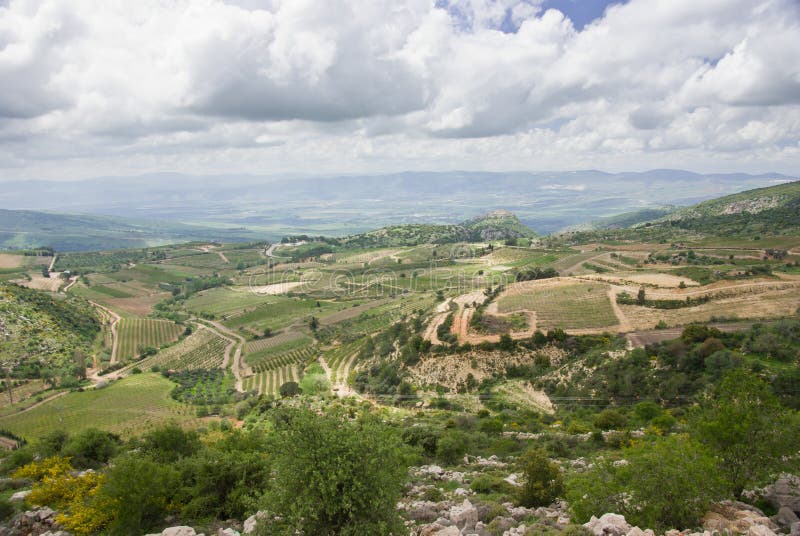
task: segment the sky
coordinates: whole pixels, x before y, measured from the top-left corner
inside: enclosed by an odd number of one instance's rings
[[[800,2],[793,0],[322,0],[0,0],[0,179],[68,179],[169,171],[193,174],[238,173],[273,175],[323,175],[428,170],[547,170],[598,169],[613,171],[677,168],[705,172],[800,172]]]

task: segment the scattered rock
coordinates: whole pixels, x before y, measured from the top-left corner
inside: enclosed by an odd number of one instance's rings
[[[31,492],[31,490],[25,490],[17,492],[11,495],[10,500],[10,501],[15,502],[20,502],[24,501]]]
[[[452,507],[450,510],[450,521],[456,525],[460,529],[473,529],[479,520],[477,509],[471,504],[469,500],[465,499],[461,505]]]
[[[197,536],[196,531],[192,527],[186,526],[175,526],[166,528],[161,532],[161,536]]]
[[[632,528],[626,521],[623,515],[610,513],[606,513],[598,519],[594,515],[584,526],[596,536],[626,536]]]
[[[439,515],[439,510],[436,503],[425,501],[417,501],[410,504],[408,508],[408,515],[409,519],[419,522],[433,522]]]
[[[243,534],[249,534],[255,531],[258,520],[261,519],[266,518],[268,512],[262,511],[258,511],[257,513],[249,517],[244,521],[243,526]]]
[[[224,528],[226,529],[221,529],[217,532],[217,536],[241,536],[239,532],[232,528]]]
[[[763,496],[774,508],[779,509],[784,506],[789,508],[795,513],[800,514],[800,477],[789,474],[782,474],[775,483],[765,488],[763,492]]]
[[[703,529],[712,532],[742,534],[747,534],[751,536],[768,536],[778,530],[778,526],[756,508],[740,502],[732,501],[724,501],[713,506],[709,512],[702,518]],[[769,532],[764,531],[766,528]]]
[[[778,526],[786,528],[790,528],[796,523],[800,522],[800,518],[798,518],[797,514],[787,506],[782,506],[777,513],[772,519]]]

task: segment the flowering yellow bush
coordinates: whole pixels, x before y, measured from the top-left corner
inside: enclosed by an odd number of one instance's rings
[[[13,478],[22,478],[37,481],[41,481],[47,478],[56,478],[67,474],[74,469],[70,464],[70,459],[66,457],[50,457],[39,461],[35,461],[23,466],[13,473]]]
[[[72,468],[67,457],[53,457],[25,465],[14,473],[15,478],[27,478],[38,482],[31,491],[26,500],[32,505],[46,505],[60,511],[55,520],[69,531],[79,535],[86,535],[98,532],[111,521],[115,509],[113,502],[98,495],[105,479],[103,475],[93,472],[76,475],[71,474]]]

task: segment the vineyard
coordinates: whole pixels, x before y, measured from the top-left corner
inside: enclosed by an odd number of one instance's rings
[[[330,380],[331,384],[346,383],[348,379],[347,377],[354,363],[358,356],[360,350],[363,345],[363,341],[358,341],[339,346],[329,351],[326,356],[328,365],[331,370],[331,376]]]
[[[158,374],[135,374],[101,389],[93,389],[82,392],[72,392],[23,413],[16,413],[0,418],[0,428],[8,429],[14,433],[29,440],[35,439],[53,430],[68,430],[73,434],[88,428],[98,428],[129,437],[145,432],[156,426],[169,422],[186,423],[195,421],[195,409],[174,400],[169,396],[175,384]]]
[[[298,382],[300,378],[300,370],[303,364],[291,364],[264,371],[244,379],[243,384],[245,391],[257,391],[259,394],[274,395],[278,394],[280,386],[287,382],[291,381]]]
[[[308,344],[308,342],[300,340],[283,345],[253,354],[248,354],[245,358],[246,362],[252,367],[255,372],[261,372],[296,363],[306,363],[314,354],[315,346]]]
[[[308,336],[301,332],[293,331],[287,331],[275,335],[271,337],[261,339],[248,342],[246,346],[246,354],[251,354],[296,342],[297,341],[303,341],[307,344],[311,340]]]
[[[504,296],[498,300],[498,313],[509,313],[535,310],[538,328],[544,330],[556,328],[572,329],[602,328],[616,325],[618,322],[607,294],[608,286],[600,284],[571,284],[559,286],[552,286],[522,290]]]
[[[141,355],[141,348],[158,348],[165,344],[174,342],[185,329],[169,320],[124,318],[117,324],[117,331],[119,339],[117,361],[126,361]]]
[[[207,369],[220,367],[224,359],[225,348],[230,344],[229,340],[219,336],[209,329],[201,328],[179,343],[141,361],[135,365],[143,370],[155,366],[165,369],[184,370]]]

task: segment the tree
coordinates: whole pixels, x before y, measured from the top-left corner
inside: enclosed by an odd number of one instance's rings
[[[115,505],[114,518],[106,533],[114,535],[145,534],[162,525],[165,516],[170,513],[176,491],[181,487],[178,473],[172,465],[156,462],[143,455],[128,454],[115,458],[113,465],[106,474],[106,480],[100,489],[98,500],[107,500]]]
[[[89,428],[67,440],[63,446],[62,452],[66,456],[70,457],[74,466],[79,469],[98,468],[113,457],[121,443],[120,438],[113,434],[93,428]]]
[[[623,451],[622,456],[627,463],[614,463],[609,459],[598,459],[591,470],[574,475],[567,483],[567,499],[576,518],[583,523],[592,516],[610,512],[622,514],[630,524],[662,530],[696,526],[711,502],[724,498],[729,492],[714,459],[702,445],[681,436],[672,436],[650,442],[642,442]]]
[[[550,461],[544,449],[533,449],[524,453],[517,462],[524,479],[524,483],[520,489],[520,502],[523,506],[530,507],[548,506],[555,501],[558,497],[563,495],[565,490],[563,480],[559,466],[555,463]]]
[[[744,490],[766,483],[770,477],[796,462],[797,445],[800,440],[800,422],[796,413],[782,406],[767,384],[752,373],[741,369],[736,369],[727,374],[711,396],[694,416],[692,427],[695,436],[719,458],[721,467],[736,496],[740,497]]]
[[[311,316],[309,320],[309,326],[312,331],[316,331],[319,326],[319,322],[317,318],[315,316]]]
[[[467,451],[468,441],[467,435],[458,430],[450,429],[441,436],[437,443],[437,458],[443,462],[452,465],[457,463]]]
[[[646,299],[645,287],[640,287],[637,294],[637,304],[641,306],[645,305]]]
[[[292,381],[284,383],[280,386],[279,391],[281,397],[291,397],[299,395],[302,391],[297,383],[297,382]]]
[[[318,415],[309,410],[293,410],[281,411],[275,415],[275,432],[268,440],[270,452],[274,453],[272,484],[265,495],[266,510],[280,514],[280,518],[271,518],[258,523],[264,534],[279,535],[312,534],[323,536],[345,535],[400,534],[404,528],[396,508],[411,459],[396,430],[384,424],[377,417],[366,415],[352,422],[342,411]]]

